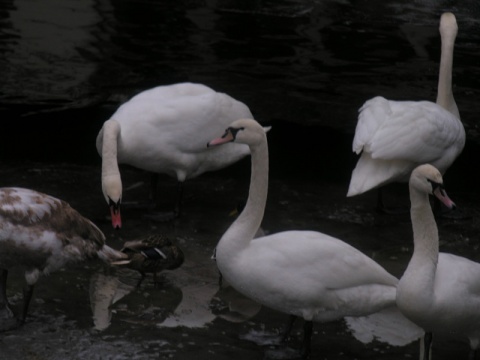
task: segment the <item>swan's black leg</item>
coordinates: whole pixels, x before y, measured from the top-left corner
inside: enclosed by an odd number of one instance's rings
[[[14,316],[9,306],[8,300],[6,292],[6,287],[8,272],[8,270],[4,269],[3,268],[0,272],[0,311],[2,315],[1,317],[2,319],[6,318],[10,318]]]
[[[15,317],[9,305],[7,296],[6,291],[6,287],[8,272],[9,271],[5,269],[1,269],[0,272],[0,331],[6,331],[14,329],[19,326],[19,321]]]
[[[183,198],[184,187],[183,184],[185,184],[181,181],[178,181],[177,184],[177,196],[174,212],[175,217],[181,216],[180,215]]]
[[[423,342],[424,340],[424,355],[423,360],[430,360],[431,354],[430,355],[433,337],[433,333],[431,332],[425,332]]]
[[[146,218],[156,221],[161,222],[166,222],[171,221],[178,217],[180,214],[183,195],[183,182],[178,181],[177,186],[177,191],[175,203],[173,211],[161,212],[157,212],[145,215]],[[151,188],[150,197],[155,209],[159,207],[157,199],[157,195],[158,179],[159,175],[154,173],[153,172],[151,179]]]
[[[378,212],[382,213],[385,212],[385,207],[383,197],[383,192],[381,188],[378,188],[377,191],[377,202],[376,207]]]
[[[8,301],[6,293],[6,283],[8,274],[8,270],[2,269],[0,273],[0,307],[8,307]]]
[[[468,360],[476,360],[477,356],[476,357],[477,351],[477,349],[470,349],[469,356],[468,355]]]
[[[139,280],[136,285],[136,286],[138,289],[144,280],[146,276],[147,275],[143,272],[139,271],[141,275],[140,279]]]
[[[149,196],[150,196],[150,200],[152,203],[155,209],[156,206],[157,208],[158,194],[158,190],[159,174],[157,173],[151,173],[150,193]]]
[[[297,318],[298,317],[294,315],[290,315],[288,321],[285,326],[281,340],[281,342],[286,342],[288,338],[289,337],[295,321]]]
[[[23,293],[23,306],[21,315],[19,319],[20,323],[24,323],[25,322],[28,311],[29,305],[32,297],[34,285],[28,285],[24,288]]]
[[[377,200],[376,211],[379,213],[389,215],[400,215],[409,214],[409,209],[410,208],[406,207],[389,208],[385,206],[384,197],[384,191],[383,187],[377,189]]]
[[[304,341],[302,353],[302,358],[305,359],[309,358],[309,357],[311,350],[311,340],[313,332],[313,322],[311,321],[305,321],[304,326]]]

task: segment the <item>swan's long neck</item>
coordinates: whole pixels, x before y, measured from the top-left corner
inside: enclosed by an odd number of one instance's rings
[[[459,111],[453,96],[452,85],[452,76],[453,60],[454,46],[456,35],[455,33],[451,34],[442,34],[441,57],[440,62],[438,86],[437,98],[436,103],[460,119]]]
[[[268,145],[266,139],[259,144],[250,147],[251,153],[251,175],[248,199],[242,212],[222,237],[217,248],[217,252],[221,252],[228,251],[229,254],[236,254],[248,245],[255,235],[262,222],[267,199],[269,166],[268,155]]]
[[[426,300],[432,298],[434,290],[434,282],[439,253],[439,247],[438,230],[429,201],[428,194],[420,192],[412,187],[410,187],[411,211],[411,218],[413,230],[414,246],[413,255],[407,268],[399,283],[399,288],[411,296],[417,301],[420,302],[422,298]]]
[[[120,131],[120,126],[118,122],[112,119],[105,122],[103,126],[102,153],[102,182],[105,187],[107,183],[111,181],[117,182],[121,182],[120,177],[120,173],[117,158],[117,144]]]

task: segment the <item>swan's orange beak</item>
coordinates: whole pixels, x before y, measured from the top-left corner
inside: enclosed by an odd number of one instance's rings
[[[112,225],[114,229],[120,229],[122,225],[121,222],[120,207],[118,206],[110,206],[111,215]]]
[[[452,209],[456,208],[456,206],[454,202],[450,199],[445,191],[442,186],[438,186],[434,189],[433,193],[448,209]]]

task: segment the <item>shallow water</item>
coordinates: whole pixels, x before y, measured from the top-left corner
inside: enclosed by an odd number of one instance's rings
[[[407,4],[395,1],[318,1],[294,0],[271,1],[126,1],[20,0],[3,2],[0,14],[0,109],[3,139],[0,143],[0,186],[26,186],[64,199],[101,227],[112,247],[121,248],[123,242],[155,231],[169,235],[185,250],[187,260],[180,269],[162,274],[160,284],[155,288],[151,276],[135,289],[139,274],[122,269],[104,269],[98,262],[75,266],[41,279],[36,288],[29,319],[23,328],[0,335],[1,359],[213,359],[264,359],[266,336],[281,330],[286,317],[249,301],[227,288],[219,291],[217,270],[211,256],[216,243],[232,220],[227,214],[246,194],[250,172],[248,159],[222,171],[205,175],[186,184],[185,215],[174,223],[158,224],[146,219],[139,208],[124,211],[125,227],[120,231],[112,231],[100,187],[100,162],[94,146],[96,132],[119,104],[136,92],[155,85],[183,81],[202,82],[246,102],[259,120],[273,124],[269,137],[271,164],[270,192],[263,228],[268,232],[296,229],[318,230],[341,238],[373,257],[395,275],[400,277],[411,254],[411,231],[408,216],[390,217],[373,212],[374,192],[348,199],[344,195],[356,159],[350,151],[358,107],[369,97],[381,94],[392,99],[435,99],[439,54],[438,17],[443,10],[454,10],[459,26],[454,65],[455,96],[466,127],[467,143],[464,152],[447,174],[447,190],[467,219],[439,221],[442,249],[480,261],[478,240],[480,192],[476,191],[478,142],[479,84],[478,49],[480,6],[474,1],[415,1]],[[401,359],[417,357],[417,344],[399,348],[377,343],[364,345],[352,337],[341,322],[314,326],[312,358],[359,359]],[[124,166],[125,201],[147,198],[148,175]],[[456,337],[435,341],[434,355],[437,360],[466,356],[468,345]],[[18,306],[24,277],[18,270],[9,283],[9,297]],[[173,202],[175,183],[165,176],[160,184],[166,207]],[[401,186],[390,187],[389,201],[406,204],[406,190]],[[302,334],[298,323],[292,345],[298,345]]]
[[[100,226],[107,236],[110,247],[120,248],[123,242],[151,232],[160,232],[171,237],[185,251],[186,261],[182,268],[161,274],[159,286],[155,286],[151,275],[147,277],[139,288],[134,287],[140,274],[126,269],[107,269],[95,262],[71,267],[41,279],[36,287],[30,317],[21,329],[1,334],[0,345],[3,359],[127,359],[190,359],[194,356],[200,359],[263,359],[266,351],[274,349],[265,339],[280,332],[287,318],[283,315],[262,307],[240,296],[230,288],[219,290],[218,273],[211,257],[213,248],[223,232],[233,220],[228,213],[244,195],[248,185],[249,162],[243,161],[226,170],[206,175],[187,183],[184,216],[173,223],[156,223],[144,218],[144,212],[137,209],[124,210],[125,226],[119,231],[112,230],[101,195],[98,166],[91,165],[29,163],[22,166],[7,166],[2,172],[1,185],[12,184],[33,187],[64,199]],[[344,198],[345,186],[341,182],[320,180],[306,174],[301,178],[288,178],[274,173],[271,180],[269,198],[263,227],[266,232],[274,232],[293,228],[318,230],[343,239],[372,257],[395,275],[401,276],[411,253],[411,233],[408,216],[389,216],[378,214],[373,209],[375,193],[351,199]],[[403,359],[417,357],[417,344],[394,348],[378,342],[365,345],[354,339],[342,322],[315,325],[312,358],[360,359],[364,358]],[[457,190],[448,193],[471,218],[460,220],[442,220],[439,224],[443,251],[452,252],[480,261],[477,234],[479,229],[477,201],[469,195]],[[436,341],[434,348],[435,359],[443,359],[465,355],[469,348],[465,341],[455,338]],[[145,173],[126,167],[123,172],[126,184],[138,184],[125,196],[140,199],[148,195],[148,178]],[[19,306],[23,281],[20,271],[15,271],[9,285],[8,294],[13,304]],[[388,199],[400,204],[405,200],[403,188],[391,187]],[[300,321],[295,328],[292,346],[299,346],[302,332]],[[160,184],[162,189],[174,188],[174,181],[165,177]],[[165,206],[174,201],[165,196]]]

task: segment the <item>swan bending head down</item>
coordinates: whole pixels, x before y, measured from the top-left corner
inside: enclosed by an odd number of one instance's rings
[[[102,159],[102,188],[105,199],[110,208],[113,228],[121,228],[120,207],[126,204],[122,199],[122,185],[119,164],[126,164],[149,172],[152,176],[150,192],[150,205],[158,205],[157,188],[158,174],[163,174],[177,179],[177,188],[175,204],[171,211],[157,212],[149,217],[162,221],[172,220],[181,214],[183,194],[183,183],[206,172],[215,171],[235,163],[249,154],[248,147],[241,144],[231,144],[220,148],[206,149],[205,144],[236,119],[253,117],[247,105],[224,93],[218,92],[202,84],[186,83],[171,84],[142,91],[120,106],[104,124],[97,136],[96,147]]]

